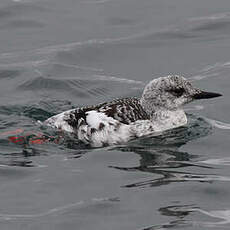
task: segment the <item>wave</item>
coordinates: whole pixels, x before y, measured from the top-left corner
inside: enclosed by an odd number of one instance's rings
[[[74,208],[75,213],[76,212],[78,208],[80,212],[82,210],[85,208],[91,209],[90,208],[94,209],[94,206],[96,206],[99,204],[113,204],[114,202],[118,202],[120,201],[118,197],[110,197],[112,198],[104,197],[98,198],[94,197],[96,198],[92,198],[87,201],[83,201],[83,200],[75,202],[71,202],[71,203],[56,207],[43,212],[32,214],[31,213],[25,214],[14,214],[0,213],[0,220],[4,220],[6,221],[18,219],[28,219],[41,218],[46,217],[52,215],[58,215],[59,213],[66,212],[67,210],[69,211]]]
[[[169,171],[165,170],[156,170],[155,168],[155,173],[160,175],[160,177],[156,179],[152,179],[144,181],[134,183],[125,185],[121,187],[128,188],[135,188],[139,187],[143,188],[148,187],[152,187],[169,184],[171,183],[186,182],[206,182],[208,183],[217,181],[224,182],[230,182],[230,177],[213,175],[209,174],[210,175],[204,174],[187,173],[179,172],[174,172],[170,170]],[[190,166],[196,166],[191,164]]]
[[[42,76],[38,72],[39,76],[26,80],[19,82],[15,89],[20,93],[25,94],[26,91],[30,91],[33,92],[33,95],[38,95],[55,98],[54,100],[58,98],[64,100],[69,98],[73,101],[78,101],[81,99],[87,100],[84,102],[81,100],[81,107],[84,103],[89,104],[92,104],[110,100],[120,97],[129,97],[133,95],[139,95],[144,87],[142,82],[130,80],[113,76],[101,75],[98,74],[80,77],[69,77],[63,78]]]
[[[84,5],[84,3],[89,4],[101,4],[106,3],[112,1],[110,0],[93,0],[95,1],[91,0],[82,0],[84,1],[79,1],[79,3],[83,3]],[[12,2],[19,3],[28,3],[36,1],[40,1],[38,0],[12,0]]]
[[[18,16],[32,13],[39,12],[47,11],[48,9],[43,6],[39,6],[34,4],[32,4],[28,2],[28,4],[21,4],[14,2],[16,3],[12,3],[4,7],[1,7],[0,10],[0,18],[2,19],[6,18],[10,18]]]
[[[72,208],[75,207],[82,205],[84,203],[83,201],[79,201],[79,202],[69,204],[59,207],[54,208],[47,211],[35,214],[6,214],[0,213],[0,219],[7,221],[7,220],[18,219],[38,218],[44,217],[50,215],[55,214],[59,212],[67,210]]]
[[[11,21],[4,24],[0,26],[0,29],[5,29],[7,30],[12,29],[16,30],[14,29],[25,28],[29,28],[33,29],[37,28],[41,28],[45,26],[45,24],[38,21],[32,20],[11,20]]]
[[[229,130],[230,128],[230,124],[228,123],[226,123],[216,120],[204,117],[205,120],[213,126],[220,129]]]
[[[194,17],[187,19],[190,21],[214,21],[222,19],[230,18],[230,12],[223,12],[225,13],[213,14],[207,16],[195,17]]]
[[[189,19],[182,25],[174,25],[158,30],[146,30],[126,36],[115,38],[89,39],[91,40],[80,41],[64,44],[54,45],[27,51],[21,51],[9,53],[4,53],[0,54],[0,59],[6,60],[14,58],[29,58],[37,56],[43,56],[45,55],[48,59],[54,56],[60,52],[65,52],[72,51],[79,48],[79,47],[84,48],[88,47],[92,48],[97,46],[100,50],[103,46],[116,44],[117,45],[122,45],[123,43],[127,46],[131,45],[135,46],[140,45],[146,45],[163,44],[172,42],[174,43],[188,40],[193,42],[197,41],[202,42],[206,39],[213,40],[211,39],[223,38],[224,36],[229,34],[229,30],[226,30],[226,28],[230,27],[230,13],[225,13],[227,14],[205,16],[200,18]],[[88,1],[94,3],[101,1]],[[20,6],[13,6],[17,8]],[[207,33],[208,30],[211,33]],[[218,33],[214,33],[215,30]],[[221,33],[219,32],[221,29]]]
[[[222,79],[228,77],[229,70],[230,66],[230,62],[228,61],[224,61],[226,62],[219,62],[212,65],[208,65],[203,68],[195,74],[191,76],[188,79],[191,81],[204,80],[211,78],[220,78]]]
[[[199,227],[197,228],[206,227],[210,227],[217,228],[223,225],[229,224],[230,222],[230,211],[229,209],[223,210],[212,210],[210,211],[202,209],[198,207],[195,207],[195,205],[170,205],[172,206],[163,207],[159,209],[159,212],[163,215],[176,218],[176,220],[173,220],[169,222],[158,225],[148,226],[141,229],[144,230],[153,230],[173,228],[177,228],[194,227]],[[197,214],[199,213],[211,218],[215,219],[212,221],[207,221],[203,220],[202,221],[203,217],[200,217],[201,220],[193,220],[195,216],[197,219],[197,215],[191,215],[196,213]],[[187,220],[186,217],[191,217]]]
[[[216,165],[229,166],[230,164],[230,157],[225,157],[223,158],[209,159],[201,161],[199,162],[202,163],[209,165]]]
[[[88,0],[83,0],[85,1],[80,1],[80,3],[89,4],[102,4],[113,1],[111,0],[96,0],[92,1]]]

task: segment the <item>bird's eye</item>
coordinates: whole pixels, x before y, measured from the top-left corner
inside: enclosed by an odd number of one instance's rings
[[[177,97],[181,97],[185,91],[183,88],[176,88],[171,90],[170,89],[170,93]]]

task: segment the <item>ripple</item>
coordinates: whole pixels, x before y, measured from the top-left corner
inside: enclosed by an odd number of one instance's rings
[[[80,1],[80,3],[91,4],[102,4],[113,1],[111,0],[96,0],[92,1],[88,0],[83,0],[85,1]]]
[[[9,221],[7,220],[20,219],[37,218],[39,218],[54,214],[56,213],[70,209],[74,207],[80,206],[81,205],[85,203],[82,201],[78,201],[80,202],[73,203],[58,207],[51,209],[47,211],[35,214],[6,214],[0,213],[0,219],[2,220]]]
[[[33,61],[17,62],[4,64],[2,63],[0,64],[0,68],[9,68],[22,67],[26,68],[31,67],[36,67],[42,65],[47,64],[49,63],[47,59],[43,59],[39,60]],[[6,53],[5,52],[5,57],[9,56]]]
[[[34,78],[36,79],[29,80],[18,86],[18,89],[23,90],[36,91],[47,90],[45,91],[49,92],[52,90],[57,91],[58,89],[59,93],[61,91],[72,94],[75,96],[80,97],[86,97],[92,96],[107,95],[108,91],[105,87],[93,87],[89,84],[87,80],[66,79],[64,80],[60,79],[48,78],[41,76],[39,77]]]
[[[210,165],[218,165],[229,166],[230,164],[230,157],[227,157],[223,158],[210,159],[204,160],[199,162],[202,163]]]
[[[137,24],[137,22],[135,20],[127,18],[116,17],[112,17],[107,20],[107,24],[111,26],[133,26]]]
[[[230,223],[230,210],[216,210],[208,211],[198,208],[194,208],[190,210],[193,211],[199,212],[208,216],[220,219],[223,221],[211,222],[197,222],[198,225],[207,226],[213,227]]]
[[[195,105],[191,106],[192,105],[189,106],[184,109],[186,112],[189,111],[199,111],[204,109],[204,106],[202,105]]]
[[[230,177],[223,176],[209,175],[196,174],[188,173],[177,172],[162,170],[156,170],[153,172],[157,173],[161,175],[159,178],[155,179],[138,182],[122,186],[122,187],[129,188],[135,188],[139,187],[142,188],[159,186],[168,184],[174,182],[201,182],[205,182],[209,183],[217,181],[225,182],[229,182],[230,181]]]
[[[5,24],[1,26],[0,25],[0,29],[8,29],[6,30],[12,29],[29,28],[33,29],[40,28],[44,27],[45,25],[46,24],[33,20],[10,20],[12,21],[8,22]]]
[[[216,120],[205,117],[204,119],[208,122],[213,126],[217,128],[226,130],[230,129],[230,124],[228,123],[226,123]]]
[[[12,79],[20,75],[21,73],[20,71],[16,70],[12,70],[8,69],[10,70],[0,70],[0,79]]]
[[[101,204],[103,205],[112,204],[120,201],[119,197],[110,197],[112,198],[106,197],[102,197],[96,198],[98,197],[93,197],[93,198],[87,201],[83,201],[83,200],[75,202],[71,202],[71,203],[56,207],[43,212],[32,214],[31,213],[27,214],[14,214],[0,213],[0,220],[3,221],[8,221],[22,219],[34,219],[46,217],[52,215],[57,215],[60,213],[66,212],[72,209],[79,209],[80,212],[84,212],[87,208],[87,212],[89,212],[91,208],[93,212],[97,209],[97,206]]]
[[[22,84],[17,88],[19,88],[23,90],[36,90],[47,89],[52,90],[50,89],[57,90],[55,89],[62,90],[69,90],[70,88],[68,84],[66,81],[49,78],[48,78],[41,76],[39,77],[37,77],[34,79],[29,80]]]
[[[31,13],[47,11],[48,9],[42,6],[39,6],[32,3],[23,4],[13,3],[7,6],[3,7],[0,8],[0,18],[5,19],[3,18],[15,17],[19,15],[23,15]]]
[[[230,21],[228,20],[226,21],[210,21],[197,26],[191,30],[195,31],[213,31],[226,30],[230,28]]]
[[[155,30],[152,31],[148,29],[139,33],[135,33],[127,36],[115,38],[92,39],[83,41],[79,41],[70,43],[54,45],[28,51],[23,51],[8,53],[4,53],[0,54],[0,58],[5,60],[15,58],[25,57],[29,58],[39,56],[53,57],[55,55],[59,56],[64,55],[71,55],[72,52],[77,49],[79,53],[79,48],[86,50],[83,51],[84,55],[87,50],[95,49],[94,50],[100,51],[101,47],[102,47],[104,51],[104,46],[121,45],[125,43],[126,47],[131,45],[131,46],[155,44],[157,45],[164,44],[170,42],[179,42],[188,40],[194,42],[198,41],[199,42],[204,41],[208,38],[210,40],[220,38],[220,39],[229,34],[229,30],[225,29],[230,26],[230,15],[228,12],[223,14],[217,15],[210,15],[199,18],[194,18],[190,19],[181,25],[172,25],[169,27],[164,28],[157,31]],[[42,11],[46,9],[37,6],[33,4],[16,4],[8,8],[0,9],[0,16],[5,17],[9,14],[19,13],[24,11],[29,12],[34,10],[38,10]],[[101,1],[82,1],[82,3],[104,3],[105,1]],[[110,23],[121,24],[120,20],[115,19],[110,19],[113,21]],[[130,24],[130,21],[124,19],[126,22],[126,24]],[[29,10],[25,10],[28,6]],[[66,52],[71,52],[68,54],[64,53]],[[40,24],[37,26],[41,26]]]
[[[66,94],[73,95],[78,98],[88,98],[92,97],[100,99],[100,97],[104,97],[108,100],[121,95],[121,92],[127,91],[128,86],[131,93],[132,88],[127,85],[133,85],[133,90],[137,90],[136,85],[144,86],[142,82],[130,80],[113,76],[100,75],[96,74],[88,77],[87,76],[83,79],[79,78],[70,78],[60,79],[52,77],[39,76],[32,79],[27,80],[17,86],[17,90],[24,91],[31,91],[41,93],[45,92],[50,93],[51,91],[58,92],[62,92]],[[113,81],[113,84],[110,82]]]
[[[37,121],[38,120],[42,121],[48,118],[49,117],[53,116],[54,114],[48,111],[41,108],[34,107],[32,106],[28,106],[23,109],[23,115],[27,117],[31,118]]]
[[[23,116],[33,118],[38,117],[44,117],[42,118],[49,116],[47,117],[54,115],[53,113],[48,111],[45,109],[41,108],[41,106],[37,105],[38,106],[34,105],[24,106],[25,105],[18,106],[20,105],[11,105],[7,106],[0,106],[0,114],[8,116],[7,117],[8,121],[10,121],[10,120],[9,116],[11,115],[15,117],[16,116],[20,116],[25,115]]]
[[[224,12],[226,13],[212,14],[207,16],[197,17],[190,18],[189,21],[208,21],[206,20],[210,21],[214,21],[222,19],[230,18],[230,12]]]
[[[159,209],[159,211],[162,215],[177,218],[177,219],[164,224],[146,227],[142,228],[142,230],[160,230],[172,228],[176,228],[195,227],[220,227],[221,225],[225,225],[230,223],[230,210],[213,210],[209,211],[202,209],[198,207],[194,207],[194,205],[174,205],[165,207]],[[214,220],[213,221],[191,220],[192,215],[189,220],[185,218],[194,213],[199,213],[209,217],[214,218]],[[220,218],[220,221],[215,220]],[[202,219],[202,217],[199,218]]]
[[[228,74],[230,66],[230,62],[228,61],[226,62],[219,62],[212,65],[209,65],[205,67],[196,74],[195,75],[190,77],[189,79],[192,81],[197,80],[205,80],[211,78],[220,78],[224,79],[222,78],[229,75]]]

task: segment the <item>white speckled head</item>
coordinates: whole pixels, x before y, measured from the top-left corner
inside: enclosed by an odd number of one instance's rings
[[[144,90],[143,95],[142,93],[141,103],[146,112],[147,112],[151,115],[157,111],[162,110],[168,110],[172,111],[178,109],[185,104],[190,102],[195,99],[201,99],[210,98],[214,97],[221,96],[220,94],[214,93],[205,92],[195,87],[187,80],[184,77],[176,75],[169,75],[171,76],[162,77],[155,79],[148,83]]]

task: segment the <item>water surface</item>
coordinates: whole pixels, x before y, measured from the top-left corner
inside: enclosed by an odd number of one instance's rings
[[[198,0],[191,1],[175,0],[139,0],[1,0],[0,7],[0,131],[0,229],[82,229],[86,230],[93,229],[134,229],[143,230],[176,229],[230,229],[230,179],[229,134],[230,128],[229,113],[230,23],[229,0]],[[189,120],[189,125],[165,133],[161,136],[141,138],[121,146],[93,149],[65,137],[59,144],[51,143],[40,145],[23,145],[8,142],[9,132],[21,129],[23,133],[36,132],[44,132],[50,135],[56,135],[55,131],[46,129],[38,123],[57,113],[80,106],[93,104],[119,97],[140,96],[145,84],[152,79],[169,74],[181,74],[188,78],[197,86],[201,88],[222,93],[224,97],[194,103],[185,107]]]

